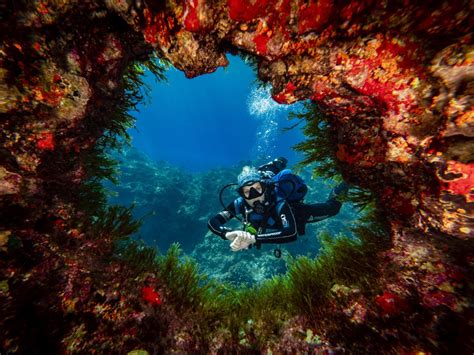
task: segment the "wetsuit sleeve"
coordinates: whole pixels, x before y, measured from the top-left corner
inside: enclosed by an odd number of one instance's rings
[[[208,221],[208,227],[210,231],[219,236],[226,241],[225,234],[233,229],[228,228],[223,225],[233,218],[236,214],[234,203],[231,203],[223,210],[217,214]]]
[[[284,202],[280,208],[277,208],[279,223],[280,221],[283,229],[273,232],[258,234],[256,237],[257,242],[262,243],[286,243],[295,241],[297,238],[297,231],[295,218],[293,212],[288,203]]]
[[[333,216],[339,213],[342,203],[335,198],[330,198],[324,203],[318,203],[307,205],[305,206],[307,218],[308,222],[314,222],[323,220]]]
[[[341,208],[342,204],[338,199],[339,196],[347,193],[349,186],[347,183],[343,182],[336,186],[333,190],[329,195],[327,201],[324,203],[317,203],[305,206],[305,211],[304,215],[307,222],[315,222],[320,221],[338,214]]]

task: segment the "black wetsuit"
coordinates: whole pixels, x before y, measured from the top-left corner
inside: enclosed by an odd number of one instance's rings
[[[264,214],[259,214],[252,210],[241,197],[236,200],[208,221],[208,227],[214,233],[225,239],[225,234],[232,230],[229,228],[223,225],[237,215],[243,216],[244,221],[250,222],[258,232],[256,236],[257,243],[285,243],[295,241],[298,235],[305,235],[305,223],[321,221],[338,213],[342,204],[336,199],[337,195],[332,192],[325,203],[305,204],[301,202],[290,204],[284,200],[277,202],[274,194],[270,194],[267,210]]]
[[[257,246],[261,243],[288,243],[296,240],[298,235],[305,235],[305,224],[320,221],[339,213],[342,204],[336,199],[339,194],[345,192],[348,188],[347,184],[342,183],[332,191],[325,203],[306,204],[302,202],[294,202],[290,203],[285,200],[277,198],[275,191],[269,189],[266,193],[266,211],[262,214],[254,212],[241,196],[208,221],[208,227],[214,233],[225,239],[225,234],[232,230],[223,225],[236,216],[242,216],[244,221],[249,223],[259,232],[256,236]],[[282,157],[259,167],[258,170],[263,178],[271,178],[282,171],[286,166],[287,160]]]

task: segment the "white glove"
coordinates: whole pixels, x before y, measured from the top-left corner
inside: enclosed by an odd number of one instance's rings
[[[233,241],[230,245],[231,249],[235,252],[241,250],[246,249],[252,244],[256,242],[255,236],[248,232],[244,231],[235,231],[236,235],[235,239]]]
[[[231,241],[235,241],[234,240],[241,231],[230,231],[225,234],[225,238]]]

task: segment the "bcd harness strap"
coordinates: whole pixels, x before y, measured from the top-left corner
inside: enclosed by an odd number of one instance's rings
[[[273,209],[277,204],[277,203],[273,202],[266,210],[263,216],[262,221],[258,230],[258,234],[260,234],[265,233],[269,218],[271,217]],[[261,248],[261,244],[258,240],[255,244],[255,248],[259,249]],[[274,221],[277,221],[277,219],[273,217]],[[278,201],[279,205],[282,201]],[[278,215],[278,211],[276,211],[276,215]],[[248,215],[246,213],[246,219]]]

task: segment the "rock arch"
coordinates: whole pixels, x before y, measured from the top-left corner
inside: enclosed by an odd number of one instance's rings
[[[108,132],[114,132],[117,109],[132,104],[134,99],[124,96],[123,72],[131,62],[147,58],[154,53],[184,72],[189,78],[207,73],[227,64],[226,52],[244,52],[257,57],[259,79],[272,83],[274,100],[283,105],[308,98],[317,103],[336,129],[333,139],[337,148],[336,154],[345,177],[351,183],[374,191],[391,224],[392,247],[386,254],[386,268],[397,268],[396,276],[386,279],[386,291],[408,297],[417,296],[421,307],[436,309],[442,306],[459,315],[466,315],[468,290],[459,288],[471,275],[474,195],[473,130],[473,53],[470,3],[392,1],[216,0],[164,1],[10,1],[2,8],[1,41],[1,116],[0,195],[2,239],[16,233],[36,256],[39,248],[42,256],[35,266],[54,269],[61,260],[46,244],[58,227],[68,225],[68,235],[85,242],[80,226],[72,222],[80,219],[79,196],[91,162],[86,159]]]

